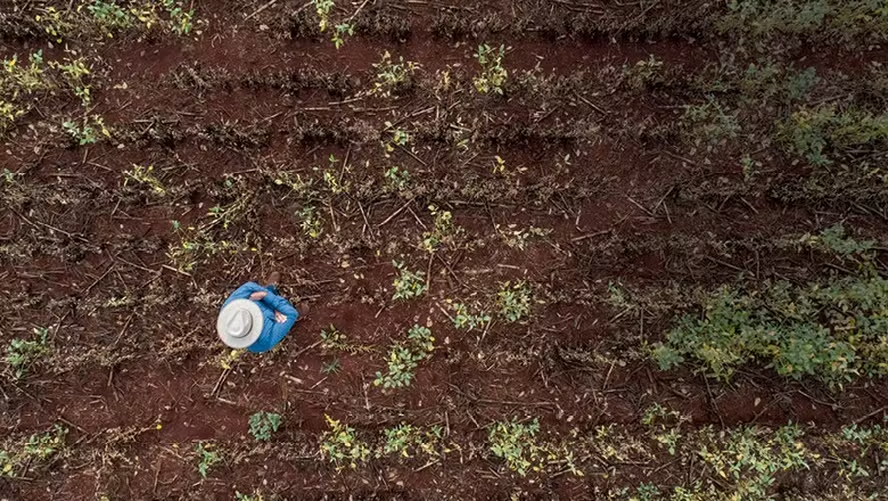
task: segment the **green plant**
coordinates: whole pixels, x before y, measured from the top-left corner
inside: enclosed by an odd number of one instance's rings
[[[87,10],[93,17],[96,22],[104,31],[110,37],[114,31],[126,29],[133,25],[134,19],[132,15],[112,1],[100,0],[95,0],[90,4],[86,6]]]
[[[324,432],[321,438],[320,450],[321,455],[336,465],[337,470],[341,470],[346,462],[352,468],[356,468],[358,463],[367,461],[370,455],[370,449],[366,442],[359,439],[353,427],[345,425],[325,414],[325,418],[330,430]]]
[[[458,236],[462,234],[463,230],[462,228],[453,224],[453,217],[450,211],[440,210],[436,205],[430,205],[429,210],[434,219],[434,224],[432,230],[423,233],[422,247],[428,252],[432,253],[436,251],[443,245],[454,245]]]
[[[249,432],[256,440],[265,441],[269,441],[273,433],[279,429],[282,419],[280,415],[276,413],[272,413],[260,411],[251,415],[249,419]]]
[[[252,198],[252,194],[248,193],[244,193],[231,203],[226,205],[217,205],[210,208],[207,213],[213,220],[205,227],[210,228],[221,223],[224,230],[227,229],[233,224],[243,218],[249,211]],[[231,182],[227,178],[226,183]]]
[[[721,288],[703,301],[703,315],[685,315],[667,335],[667,342],[654,344],[652,355],[665,371],[691,358],[709,373],[721,379],[729,379],[738,366],[758,360],[764,361],[782,375],[797,379],[810,375],[834,385],[862,376],[888,375],[888,280],[875,276],[865,278],[851,277],[833,280],[825,284],[814,283],[799,287],[782,281],[767,285],[762,290],[746,293],[732,288]]]
[[[251,495],[243,494],[238,491],[235,492],[236,497],[236,501],[263,501],[264,499],[258,489]]]
[[[335,169],[335,164],[339,161],[332,153],[328,159],[330,167],[329,169],[324,170],[323,179],[333,194],[340,194],[348,192],[349,188],[348,183],[343,184],[341,180],[342,174],[337,177]]]
[[[319,29],[322,33],[328,28],[330,14],[335,4],[333,0],[311,0],[314,6],[319,20]]]
[[[854,258],[859,257],[866,261],[873,257],[872,252],[877,242],[874,240],[857,240],[852,237],[847,235],[843,224],[837,224],[821,231],[820,235],[812,235],[807,233],[798,239],[798,243],[810,248],[829,253],[834,254],[842,258]]]
[[[447,300],[448,306],[454,313],[452,320],[455,328],[461,329],[472,330],[483,326],[491,322],[491,316],[486,312],[482,311],[475,314],[470,313],[468,307],[462,303],[457,303]]]
[[[321,373],[326,375],[338,373],[341,367],[340,361],[339,359],[335,359],[328,363],[323,363],[321,369]]]
[[[178,221],[171,221],[174,231],[178,234],[180,239],[178,243],[170,242],[167,255],[179,271],[189,272],[199,263],[209,257],[224,251],[232,253],[249,249],[246,245],[224,240],[217,241],[210,236],[205,229],[193,227],[182,227]]]
[[[406,265],[402,262],[392,260],[392,264],[399,271],[399,276],[394,279],[393,286],[395,291],[392,297],[393,300],[406,299],[411,299],[421,296],[426,290],[426,282],[424,279],[425,273],[421,271],[413,272],[407,269]]]
[[[62,36],[70,30],[72,26],[70,22],[63,17],[61,12],[54,7],[51,6],[41,10],[41,14],[35,15],[35,20],[43,29],[45,33],[54,39],[56,43],[62,43],[63,39]]]
[[[395,127],[390,121],[385,121],[386,130],[391,130],[392,135],[390,140],[382,143],[385,151],[385,156],[390,158],[390,154],[394,151],[396,147],[405,147],[411,142],[411,136],[405,131]]]
[[[719,477],[735,482],[733,493],[734,499],[755,501],[772,499],[768,492],[776,473],[809,468],[808,462],[818,457],[807,449],[800,439],[804,434],[797,425],[787,425],[772,432],[758,427],[746,427],[722,432],[705,440],[696,453]]]
[[[80,98],[84,107],[88,106],[91,102],[91,89],[84,81],[84,77],[90,74],[89,68],[87,67],[83,58],[79,58],[74,60],[69,60],[67,64],[62,64],[55,62],[51,62],[50,66],[59,70],[66,81],[73,91],[76,96]]]
[[[387,183],[386,187],[388,191],[394,192],[403,191],[409,186],[410,180],[410,176],[407,169],[396,166],[393,166],[384,172],[384,177]]]
[[[195,447],[195,452],[197,455],[199,460],[197,468],[202,478],[207,478],[208,473],[211,468],[222,461],[222,459],[218,452],[213,450],[211,444],[206,444],[203,442],[198,442]]]
[[[387,389],[404,387],[410,385],[415,375],[415,371],[420,361],[429,358],[434,348],[434,339],[430,329],[415,324],[409,331],[406,343],[394,343],[387,361],[387,370],[385,374],[377,372],[373,384]]]
[[[385,440],[380,453],[377,453],[377,457],[387,454],[396,454],[400,457],[407,458],[411,457],[410,452],[416,449],[425,454],[432,456],[438,456],[437,448],[443,437],[443,428],[440,426],[434,426],[427,430],[422,429],[409,424],[401,423],[400,425],[384,430]]]
[[[51,351],[48,342],[48,329],[40,327],[32,329],[36,339],[29,341],[18,339],[13,339],[7,347],[7,352],[6,361],[9,365],[15,378],[19,379],[26,375],[29,368]]]
[[[8,169],[4,167],[0,172],[0,179],[5,183],[10,185],[15,183],[15,178],[16,174],[15,174]]]
[[[385,51],[379,63],[374,63],[373,66],[376,71],[376,79],[371,90],[371,94],[379,94],[386,98],[404,91],[412,86],[412,77],[419,65],[412,62],[405,62],[403,57],[399,57],[399,63],[392,63],[390,52]]]
[[[297,213],[297,217],[301,220],[301,226],[303,233],[304,233],[312,238],[318,238],[321,234],[323,221],[314,206],[305,206]]]
[[[662,81],[662,73],[663,62],[651,54],[647,60],[640,60],[633,67],[623,67],[623,75],[624,81],[628,87],[634,90],[641,90]]]
[[[823,166],[833,163],[826,155],[829,150],[842,151],[850,148],[888,141],[888,112],[878,115],[853,107],[840,110],[834,105],[824,105],[816,108],[802,107],[792,114],[790,118],[778,124],[778,139],[790,149],[803,157],[814,166]]]
[[[524,281],[520,281],[514,284],[514,285],[507,281],[501,285],[500,289],[497,293],[497,304],[501,316],[502,316],[512,323],[523,318],[529,313],[531,302],[531,291]]]
[[[488,428],[488,438],[491,452],[497,457],[504,459],[508,468],[524,476],[530,468],[538,472],[542,466],[542,456],[543,448],[536,442],[536,436],[539,432],[539,422],[536,418],[528,423],[519,423],[515,418],[510,422],[496,422]]]
[[[55,455],[65,447],[65,439],[69,430],[56,424],[51,431],[32,435],[19,447],[11,452],[4,450],[0,450],[0,476],[14,476],[14,470],[19,465],[24,464],[26,468],[34,462],[44,461]]]
[[[133,164],[132,170],[124,171],[125,180],[124,181],[124,186],[126,186],[128,181],[132,180],[133,181],[148,186],[154,194],[161,195],[166,194],[166,189],[157,177],[153,173],[153,166],[144,167],[139,165]]]
[[[723,145],[726,141],[737,137],[741,130],[736,114],[729,113],[712,95],[708,95],[705,103],[697,105],[689,105],[685,107],[685,111],[680,121],[686,128],[696,146],[704,145],[710,150],[717,145]]]
[[[105,125],[101,116],[93,115],[90,120],[89,115],[83,118],[82,126],[73,121],[66,121],[61,124],[63,128],[71,137],[75,142],[81,146],[97,143],[101,136],[110,137],[110,132]]]
[[[478,93],[486,94],[492,92],[501,95],[503,94],[503,86],[509,74],[502,64],[505,53],[505,48],[502,44],[498,49],[492,48],[486,44],[483,44],[478,47],[475,57],[481,67],[481,71],[477,76],[473,77],[473,83]]]
[[[335,24],[331,37],[331,42],[333,42],[336,49],[338,50],[343,44],[344,46],[346,36],[354,36],[354,26],[346,22],[346,23]]]
[[[169,26],[172,31],[180,35],[186,35],[190,33],[193,28],[193,22],[194,10],[185,10],[179,0],[162,0],[163,7],[167,10],[167,12],[170,17]]]

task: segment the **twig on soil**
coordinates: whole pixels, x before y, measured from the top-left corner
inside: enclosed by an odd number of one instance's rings
[[[726,429],[725,424],[709,384],[708,378],[706,375],[702,375],[705,382],[708,395],[709,395],[710,403],[715,411],[716,414],[721,424],[722,429]]]
[[[223,369],[223,372],[221,374],[210,395],[210,397],[215,397],[221,388],[221,387],[228,375],[231,371],[231,369]]]
[[[460,286],[464,287],[465,286],[453,270],[448,262],[442,258],[435,252],[435,256],[447,269]]]
[[[593,103],[586,98],[582,96],[578,93],[576,93],[575,96],[590,107],[606,116],[610,113],[606,110]]]
[[[112,271],[116,264],[112,263],[104,273],[89,286],[86,289],[83,294],[84,296],[89,294],[92,289]]]
[[[406,153],[419,163],[424,167],[427,167],[427,163],[419,157],[416,154],[400,145],[396,145],[399,149]]]
[[[377,228],[380,228],[389,222],[395,217],[409,207],[411,203],[415,200],[415,197],[407,201],[403,206],[398,209],[377,226]]]
[[[427,230],[428,229],[412,208],[408,208],[408,210],[413,216],[417,222],[423,229],[423,230]]]
[[[607,229],[609,230],[604,230],[589,234],[578,236],[570,240],[573,242],[577,242],[588,239],[608,234],[613,232],[613,229]]]
[[[361,12],[361,11],[364,7],[369,1],[370,0],[364,0],[364,1],[352,15],[344,22],[349,23]]]
[[[185,276],[191,277],[193,276],[189,273],[178,269],[165,264],[164,263],[161,267],[177,273],[181,274]]]
[[[633,204],[639,208],[651,217],[655,217],[653,213],[642,205],[630,197],[627,196],[627,199]]]
[[[308,351],[316,347],[322,343],[321,339],[308,346],[300,350],[293,355],[294,359],[298,357]]]
[[[885,406],[864,416],[855,420],[854,424],[859,424],[874,416],[875,416],[888,410],[888,406]]]
[[[111,347],[116,347],[119,342],[126,331],[129,325],[135,314],[135,312],[132,312],[127,319],[124,324],[120,332]]]
[[[277,0],[270,0],[270,1],[259,8],[251,14],[247,16],[244,20],[245,21],[246,21],[257,15],[271,6],[277,2]]]

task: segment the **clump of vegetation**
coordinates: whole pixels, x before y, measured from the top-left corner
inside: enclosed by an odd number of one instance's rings
[[[392,297],[393,300],[405,299],[411,299],[421,296],[426,290],[425,273],[421,271],[413,272],[409,270],[403,262],[393,260],[392,264],[399,271],[399,276],[394,280],[393,285],[395,291]]]
[[[785,35],[809,37],[824,37],[837,36],[847,39],[855,37],[871,37],[877,40],[884,40],[888,15],[880,3],[869,0],[785,0],[781,1],[765,0],[733,0],[728,2],[729,12],[718,20],[716,24],[717,29],[723,33],[743,33],[755,38],[765,38],[776,35]]]
[[[17,467],[21,465],[30,465],[37,462],[42,462],[52,457],[65,447],[65,440],[68,430],[60,425],[54,425],[52,431],[32,435],[19,447],[11,452],[6,450],[0,450],[0,475],[12,477]]]
[[[433,227],[431,231],[427,231],[423,233],[422,247],[428,252],[434,252],[443,246],[454,246],[459,236],[464,232],[460,226],[454,225],[452,213],[449,211],[440,210],[436,205],[430,205],[429,210],[434,219]]]
[[[439,425],[433,426],[429,429],[425,429],[404,423],[384,431],[385,439],[381,452],[377,453],[377,458],[389,454],[394,454],[404,458],[410,458],[413,451],[417,451],[428,456],[439,456],[438,449],[443,438],[443,427]]]
[[[778,137],[789,149],[802,156],[811,164],[815,166],[829,165],[833,162],[826,154],[831,151],[839,153],[850,148],[888,142],[888,112],[877,115],[852,107],[840,111],[835,105],[826,105],[815,108],[802,107],[791,115],[789,119],[779,124]]]
[[[235,493],[235,501],[263,501],[264,499],[259,490],[255,490],[253,494],[244,494],[237,491]]]
[[[521,423],[516,420],[495,422],[488,429],[488,439],[491,452],[497,457],[506,461],[506,467],[524,477],[530,471],[539,472],[543,470],[549,462],[557,462],[562,463],[566,466],[566,470],[578,476],[583,476],[583,472],[575,467],[572,454],[541,442],[537,439],[540,429],[539,420],[535,418],[530,423]]]
[[[481,72],[473,78],[473,83],[477,91],[482,94],[493,93],[503,95],[503,87],[508,76],[508,72],[503,66],[503,61],[505,53],[505,48],[502,44],[498,49],[493,48],[486,44],[481,44],[478,48],[474,56],[481,67]]]
[[[487,312],[481,311],[477,313],[471,313],[468,307],[462,303],[455,303],[451,300],[447,300],[447,304],[454,314],[452,320],[455,328],[460,329],[471,330],[485,326],[491,322],[491,317]]]
[[[384,177],[386,181],[386,190],[392,192],[397,192],[404,191],[409,186],[410,180],[410,175],[407,169],[396,166],[393,166],[384,172]]]
[[[722,288],[706,299],[702,316],[686,314],[667,335],[667,341],[654,345],[653,356],[663,370],[671,369],[690,359],[718,378],[728,380],[739,366],[754,362],[763,362],[780,374],[795,379],[811,376],[832,384],[840,384],[860,376],[870,377],[888,374],[888,332],[885,313],[888,309],[888,281],[880,277],[848,277],[827,283],[798,286],[783,282],[777,282],[758,291],[746,292],[731,288]]]
[[[336,465],[337,470],[341,470],[346,463],[352,468],[356,468],[358,463],[364,463],[370,456],[370,449],[366,442],[359,439],[354,428],[343,424],[327,415],[324,415],[330,430],[324,432],[321,438],[320,450],[321,455]]]
[[[198,442],[195,447],[195,453],[197,454],[198,462],[197,469],[202,478],[206,479],[210,469],[214,466],[222,461],[220,454],[216,451],[212,450],[212,445],[204,442]]]
[[[33,331],[35,338],[34,340],[13,339],[7,348],[6,362],[7,362],[15,379],[20,379],[27,374],[28,369],[50,352],[48,337],[49,331],[45,328],[34,328]]]
[[[656,441],[666,448],[671,455],[675,455],[678,449],[678,443],[682,436],[680,429],[682,424],[689,419],[676,411],[669,411],[657,402],[646,410],[641,422],[651,430],[652,436]]]
[[[74,60],[69,60],[67,64],[61,64],[57,62],[51,62],[50,66],[59,70],[61,74],[76,96],[80,98],[84,107],[88,106],[91,102],[91,89],[84,81],[84,77],[89,75],[90,71],[82,57]]]
[[[871,426],[861,426],[857,424],[846,425],[841,430],[839,436],[830,441],[832,451],[831,458],[841,463],[840,475],[848,480],[865,477],[885,475],[888,471],[888,457],[884,456],[888,448],[888,416],[883,416],[883,424],[875,424]],[[879,458],[869,470],[866,465],[867,459],[874,456]]]
[[[662,82],[663,77],[662,73],[663,61],[658,59],[652,53],[647,60],[641,60],[631,67],[623,67],[623,73],[624,83],[631,89],[638,91]]]
[[[681,119],[682,124],[686,127],[691,138],[696,146],[704,146],[711,151],[715,146],[723,145],[730,139],[736,138],[741,130],[736,114],[729,113],[721,103],[710,95],[705,103],[696,105],[685,106],[685,111]]]
[[[383,55],[379,63],[374,63],[373,66],[376,71],[376,77],[370,94],[379,94],[384,97],[388,97],[401,94],[410,89],[413,84],[412,77],[419,65],[413,62],[405,62],[403,57],[399,57],[398,63],[393,63],[390,54],[387,50]]]
[[[314,206],[305,206],[296,214],[301,222],[301,228],[304,234],[305,234],[312,238],[317,238],[321,235],[322,231],[323,220],[317,210]]]
[[[507,282],[503,283],[497,293],[497,304],[501,316],[511,322],[515,322],[522,319],[529,313],[531,302],[531,291],[525,282],[520,281],[514,284]]]
[[[807,247],[830,253],[845,259],[850,258],[861,258],[865,261],[870,261],[873,257],[873,250],[876,245],[876,241],[870,239],[864,240],[858,240],[846,234],[846,230],[842,224],[837,224],[823,230],[819,235],[806,234],[799,238],[797,242]]]
[[[102,136],[107,137],[111,136],[109,129],[105,126],[103,118],[97,115],[85,116],[82,121],[82,125],[72,120],[66,121],[62,123],[62,127],[75,143],[81,146],[93,144],[99,141]]]
[[[763,500],[772,499],[769,492],[777,473],[810,468],[808,462],[818,457],[807,449],[801,439],[804,434],[797,425],[787,425],[772,432],[758,427],[744,427],[727,432],[723,431],[716,437],[710,437],[697,451],[698,455],[717,476],[734,482],[732,493],[735,499],[752,500]]]
[[[430,357],[434,347],[434,338],[429,328],[415,325],[409,329],[406,343],[393,343],[387,362],[387,370],[385,374],[377,372],[373,385],[381,386],[385,389],[398,388],[410,385],[415,377],[415,371],[421,361]]]
[[[318,19],[319,32],[326,32],[327,28],[331,26],[331,14],[335,5],[334,0],[312,0]],[[354,26],[347,21],[339,24],[334,24],[332,32],[331,39],[337,50],[345,43],[345,36],[354,36]]]
[[[260,411],[251,415],[249,419],[249,432],[256,440],[265,441],[270,441],[272,434],[278,430],[281,424],[282,420],[281,416],[276,413],[272,413]]]

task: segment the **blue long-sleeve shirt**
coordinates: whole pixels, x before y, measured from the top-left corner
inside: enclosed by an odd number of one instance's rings
[[[262,291],[267,293],[264,298],[256,302],[262,312],[264,318],[262,331],[257,341],[246,349],[251,352],[258,353],[269,351],[281,341],[291,329],[299,317],[298,311],[285,299],[279,296],[273,287],[264,287],[254,282],[247,282],[234,291],[223,304],[223,308],[232,301],[238,299],[248,299],[252,293]],[[278,323],[275,319],[275,310],[281,313],[287,317],[286,322]]]

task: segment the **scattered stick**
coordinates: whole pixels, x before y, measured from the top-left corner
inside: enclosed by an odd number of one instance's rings
[[[270,0],[270,1],[259,8],[251,14],[247,16],[244,20],[245,21],[246,21],[257,15],[276,3],[278,1],[276,0]]]
[[[412,202],[413,202],[415,198],[412,198],[406,202],[403,206],[398,209],[377,226],[377,228],[380,228],[389,222],[399,214],[409,207]]]
[[[874,416],[875,416],[888,410],[888,406],[885,406],[864,416],[855,420],[854,424],[859,424]]]
[[[655,217],[653,213],[642,205],[630,197],[627,196],[627,199],[636,206],[642,210],[651,217]]]
[[[573,242],[577,242],[608,234],[613,232],[612,228],[607,230],[604,230],[593,233],[588,234],[573,238],[571,241]]]

